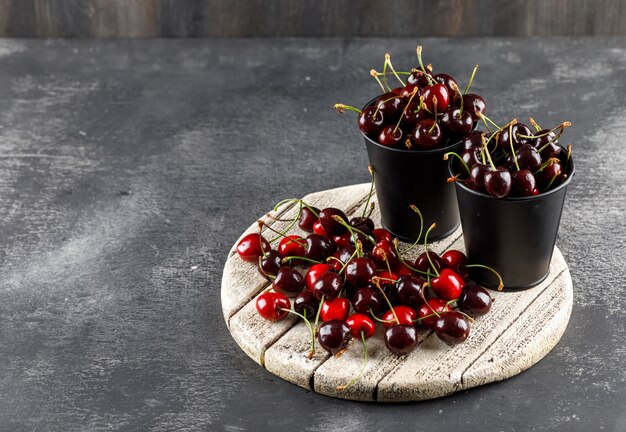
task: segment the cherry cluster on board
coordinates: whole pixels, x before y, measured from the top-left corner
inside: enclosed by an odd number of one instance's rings
[[[470,279],[469,269],[473,267],[489,268],[478,264],[470,264],[465,254],[457,250],[449,250],[441,255],[428,250],[427,235],[435,227],[434,223],[424,234],[425,251],[414,261],[407,261],[404,256],[417,246],[417,242],[401,250],[398,242],[385,228],[376,228],[371,218],[364,212],[362,216],[349,219],[342,210],[335,208],[318,209],[298,200],[293,200],[299,207],[298,214],[284,231],[280,232],[259,220],[260,230],[264,227],[278,235],[269,241],[260,233],[247,234],[238,244],[236,249],[241,259],[258,264],[259,272],[272,282],[269,288],[256,298],[257,312],[266,320],[282,320],[291,313],[303,319],[311,333],[311,356],[315,351],[316,340],[327,352],[338,355],[348,348],[352,338],[363,340],[365,365],[366,353],[365,340],[374,335],[377,323],[384,326],[384,343],[393,354],[402,355],[411,352],[418,344],[418,326],[431,330],[447,344],[457,344],[467,339],[474,318],[485,314],[491,309],[492,299],[489,293]],[[296,223],[304,231],[310,233],[305,237],[286,234]],[[419,217],[421,228],[424,222],[417,207],[412,207]],[[271,242],[279,241],[276,248],[272,248]]]
[[[383,92],[368,106],[361,110],[352,106],[337,103],[335,107],[340,113],[347,109],[358,112],[358,124],[361,131],[373,140],[384,146],[417,150],[427,150],[446,146],[459,141],[475,129],[486,109],[485,101],[480,95],[468,93],[478,66],[475,67],[468,84],[462,93],[457,82],[451,75],[443,73],[433,74],[432,65],[424,66],[421,56],[422,47],[418,46],[417,51],[419,67],[408,71],[396,71],[391,62],[389,54],[386,54],[383,72],[373,70],[369,73],[377,80]],[[392,89],[388,79],[398,79],[400,86]],[[406,75],[406,80],[401,79],[400,75]]]

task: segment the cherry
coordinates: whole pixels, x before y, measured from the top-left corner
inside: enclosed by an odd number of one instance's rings
[[[441,257],[444,267],[445,267],[454,271],[458,274],[465,278],[470,277],[465,267],[470,262],[466,255],[462,252],[458,250],[451,249],[445,252]]]
[[[446,300],[455,300],[459,298],[465,283],[462,277],[452,270],[444,268],[438,277],[431,279],[430,284],[433,291],[440,298]]]
[[[259,270],[262,275],[267,276],[276,276],[276,275],[283,264],[282,263],[282,256],[277,250],[271,250],[264,254],[260,261]]]
[[[432,261],[432,265],[435,267],[436,273],[440,272],[443,267],[444,267],[444,263],[437,253],[431,251],[421,253],[417,258],[413,266],[413,268],[425,273],[427,272],[434,273],[430,262]]]
[[[476,94],[464,94],[463,97],[463,110],[469,112],[475,124],[480,121],[480,116],[486,112],[486,104],[483,98]]]
[[[537,150],[530,144],[523,144],[519,149],[517,155],[517,162],[521,170],[522,169],[527,169],[533,172],[537,170],[541,165],[542,159]]]
[[[389,147],[398,147],[401,142],[404,135],[402,129],[394,125],[390,125],[383,128],[380,132],[378,138],[378,142],[383,145]]]
[[[274,290],[287,296],[293,297],[300,292],[304,285],[304,281],[301,274],[298,271],[291,267],[282,266],[278,271],[276,277],[273,282],[272,286]]]
[[[414,320],[416,320],[418,316],[417,312],[413,309],[407,306],[400,305],[394,307],[393,310],[389,310],[383,314],[381,318],[384,322],[384,326],[387,328],[399,324],[396,320],[396,315],[400,324],[408,324],[413,325]]]
[[[344,321],[336,320],[331,320],[321,324],[318,329],[318,339],[319,343],[324,349],[332,354],[335,354],[345,349],[352,338],[351,328]]]
[[[435,120],[429,119],[425,119],[418,123],[414,132],[411,134],[410,139],[413,145],[418,149],[426,150],[435,148],[443,141],[443,135],[439,125]]]
[[[428,119],[432,119],[433,116],[417,102],[413,101],[409,105],[404,113],[404,116],[400,125],[407,131],[407,135],[413,130],[417,124],[423,120]]]
[[[469,111],[464,111],[458,108],[452,106],[444,110],[440,121],[442,127],[454,136],[463,136],[469,133],[473,127],[473,121]]]
[[[364,108],[358,117],[358,122],[359,128],[364,134],[369,135],[377,134],[384,125],[384,116],[381,110],[377,111],[375,106],[371,106]]]
[[[385,268],[388,262],[391,267],[395,266],[398,261],[398,257],[396,253],[395,247],[392,242],[384,239],[376,243],[376,244],[372,250],[372,257],[376,263],[382,266]]]
[[[537,150],[543,149],[540,154],[542,158],[546,160],[552,157],[556,157],[561,153],[561,148],[558,141],[557,136],[554,132],[546,129],[542,129],[535,133],[536,137],[533,139],[532,144]]]
[[[332,270],[331,265],[324,263],[320,264],[315,264],[311,266],[307,272],[304,277],[305,286],[313,293],[313,287],[314,283],[318,280],[320,276]]]
[[[417,332],[412,324],[403,324],[399,325],[395,325],[387,329],[384,336],[386,346],[391,352],[397,355],[402,355],[410,353],[417,346]]]
[[[318,219],[319,209],[312,207],[311,208],[304,206],[301,211],[298,224],[299,228],[306,232],[313,233],[313,226]]]
[[[323,295],[325,299],[331,300],[337,298],[341,291],[343,284],[341,277],[336,273],[330,271],[319,276],[313,284],[313,292],[318,299],[321,299]]]
[[[375,330],[375,325],[371,318],[363,314],[357,313],[351,315],[345,320],[354,338],[361,338],[361,331],[366,339],[370,337],[374,334]]]
[[[477,191],[483,191],[485,186],[484,181],[485,174],[491,170],[491,169],[488,165],[480,163],[475,163],[470,169],[470,174],[469,178],[467,182],[468,186]]]
[[[511,126],[504,128],[501,132],[499,138],[499,144],[501,148],[506,149],[510,152],[511,142],[515,150],[519,149],[521,145],[526,144],[531,142],[531,139],[520,136],[520,135],[527,136],[531,136],[533,135],[530,129],[525,125],[521,123],[516,123]]]
[[[406,275],[413,275],[414,273],[415,272],[402,262],[400,261],[399,261],[394,268],[394,270],[395,274],[399,276]]]
[[[419,98],[421,93],[421,89],[416,85],[412,84],[408,84],[403,87],[401,87],[399,92],[398,93],[401,97],[406,98],[407,98],[413,95],[413,94],[415,90],[415,96],[418,100]]]
[[[390,92],[391,93],[386,93],[380,96],[376,99],[375,105],[378,109],[380,113],[381,111],[386,122],[393,122],[397,120],[401,114],[404,107],[404,102],[402,97],[397,94]]]
[[[320,220],[318,219],[314,222],[313,227],[313,233],[324,236],[325,237],[329,239],[332,237],[325,231],[325,230],[322,225]]]
[[[338,216],[346,222],[344,223],[348,223],[348,218],[342,210],[335,208],[329,207],[324,209],[319,212],[319,217],[321,224],[325,231],[327,233],[331,235],[338,235],[343,233],[348,229],[336,220],[335,220],[334,216]]]
[[[320,312],[320,319],[325,322],[332,320],[336,320],[345,321],[348,316],[350,309],[350,304],[347,298],[339,297],[331,300],[325,300],[322,304]]]
[[[433,79],[440,84],[444,85],[449,95],[450,103],[457,101],[459,97],[456,88],[459,88],[458,84],[455,79],[451,76],[444,73],[440,73],[433,76]]]
[[[423,93],[423,97],[426,107],[431,113],[435,111],[435,97],[436,99],[437,111],[441,112],[447,108],[450,101],[449,92],[443,84],[436,84],[425,87]]]
[[[382,240],[386,240],[390,242],[393,242],[393,237],[389,231],[383,228],[376,228],[372,230],[372,235],[378,243]]]
[[[486,289],[478,285],[470,285],[465,288],[457,303],[460,310],[474,317],[485,315],[491,309],[492,303],[492,298]]]
[[[332,239],[337,248],[342,248],[347,247],[351,245],[351,233],[347,231],[340,235],[332,236]]]
[[[284,237],[283,237],[278,246],[278,250],[281,255],[285,257],[288,256],[296,256],[305,257],[305,247],[306,243],[305,239],[300,236],[296,235],[289,235]]]
[[[302,290],[294,299],[293,303],[295,312],[296,312],[308,318],[311,318],[316,316],[319,305],[319,300],[315,296],[310,290]]]
[[[469,324],[467,318],[459,312],[452,311],[448,312],[442,313],[436,321],[434,328],[435,334],[443,341],[450,345],[453,345],[465,341],[469,335]]]
[[[560,162],[556,162],[546,166],[537,174],[536,178],[537,182],[541,189],[546,189],[552,182],[552,184],[556,183],[556,179],[562,175],[562,168]]]
[[[237,252],[242,259],[249,262],[257,263],[259,258],[266,252],[270,252],[271,247],[268,241],[261,235],[257,233],[251,233],[241,239],[236,248]]]
[[[350,219],[349,223],[351,226],[360,230],[366,230],[371,232],[371,231],[375,229],[375,225],[372,219],[368,217],[354,217]]]
[[[265,319],[275,321],[280,320],[286,317],[291,306],[288,298],[282,294],[268,291],[258,296],[256,302],[256,308],[259,314]]]
[[[508,196],[511,190],[512,184],[511,176],[509,171],[502,167],[497,167],[497,168],[486,173],[484,177],[484,183],[486,191],[491,195],[497,198],[502,198]]]
[[[481,163],[482,159],[480,155],[482,151],[477,147],[473,147],[472,149],[466,150],[461,153],[461,158],[467,165],[471,169],[475,164]]]
[[[520,169],[519,171],[515,171],[511,176],[512,185],[511,190],[511,195],[521,197],[534,195],[534,192],[536,188],[536,181],[534,175],[527,169]]]
[[[361,287],[367,285],[376,272],[376,266],[373,260],[369,258],[361,257],[363,258],[354,258],[346,265],[345,272],[345,277],[347,281],[353,284],[357,287]]]
[[[437,317],[434,313],[440,314],[446,311],[450,311],[451,310],[447,302],[441,299],[434,298],[429,300],[421,306],[419,308],[417,312],[422,324],[427,328],[434,329]]]
[[[464,137],[462,141],[462,150],[469,150],[473,148],[482,148],[482,143],[484,132],[478,131],[473,131]]]
[[[422,70],[417,69],[413,69],[408,77],[406,81],[408,85],[416,85],[421,88],[426,87],[429,83],[429,81],[426,73]],[[430,72],[428,75],[432,75]]]
[[[378,314],[382,310],[383,301],[379,292],[377,289],[369,287],[366,287],[357,289],[354,295],[352,304],[355,311],[361,313],[369,313],[370,309],[374,314]]]
[[[333,253],[336,249],[335,245],[327,238],[321,235],[317,234],[309,234],[306,238],[306,248],[305,257],[312,260],[319,261],[323,261]]]
[[[407,306],[415,310],[419,308],[424,302],[422,287],[425,281],[419,277],[411,275],[404,275],[399,277],[395,287],[396,292],[394,298],[394,302],[399,305]]]

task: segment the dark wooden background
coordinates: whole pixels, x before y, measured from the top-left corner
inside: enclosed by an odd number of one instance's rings
[[[322,0],[0,0],[0,37],[271,37],[278,36],[325,37],[339,36],[346,37],[459,36],[596,35],[626,35],[626,1],[621,0]]]

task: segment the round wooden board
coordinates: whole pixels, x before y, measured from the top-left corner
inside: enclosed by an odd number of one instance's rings
[[[380,328],[367,344],[369,363],[357,383],[342,392],[335,387],[348,383],[362,367],[362,344],[357,340],[342,357],[331,356],[321,348],[309,360],[310,338],[306,325],[291,315],[279,322],[266,321],[256,313],[255,298],[269,285],[253,264],[246,263],[237,256],[233,245],[224,269],[221,295],[224,318],[233,337],[248,356],[274,374],[290,382],[322,394],[352,400],[385,402],[422,400],[440,397],[461,390],[508,378],[520,373],[540,360],[556,345],[566,328],[572,308],[573,292],[569,270],[559,250],[555,248],[548,278],[537,287],[521,292],[491,292],[495,300],[490,313],[477,319],[466,342],[452,347],[447,346],[429,331],[420,331],[420,342],[414,352],[399,358],[386,350]],[[361,213],[369,190],[369,184],[361,184],[311,194],[304,197],[305,202],[320,208],[331,206],[346,210],[348,215]],[[464,249],[461,233],[459,229],[449,237],[431,245],[433,250],[441,252],[449,248]],[[269,215],[283,219],[294,218],[298,207],[287,203]],[[265,216],[263,220],[279,229],[284,229],[289,224]],[[256,222],[241,236],[258,230]],[[380,227],[380,216],[376,210],[372,217]],[[306,235],[296,227],[290,232]],[[423,252],[418,248],[411,256]]]

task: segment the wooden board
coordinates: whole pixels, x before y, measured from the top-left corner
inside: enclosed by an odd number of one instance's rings
[[[556,345],[566,328],[572,308],[573,292],[569,270],[559,250],[555,248],[548,278],[537,287],[521,292],[491,292],[495,300],[489,315],[476,319],[467,342],[450,348],[430,332],[421,330],[419,346],[411,353],[402,357],[395,356],[385,348],[381,332],[368,340],[368,362],[364,373],[354,385],[341,392],[335,388],[350,381],[362,366],[362,345],[357,340],[346,353],[339,357],[331,356],[320,348],[312,358],[306,357],[311,343],[307,327],[292,315],[279,322],[266,321],[256,313],[255,299],[269,284],[259,273],[254,264],[246,263],[237,256],[233,245],[224,269],[221,295],[224,318],[233,337],[246,354],[273,374],[300,386],[322,394],[351,400],[387,402],[424,400],[443,396],[457,391],[508,378],[530,367],[541,359]],[[334,206],[345,210],[349,214],[361,214],[370,184],[361,184],[316,193],[303,197],[306,202],[317,207]],[[431,245],[432,250],[441,252],[451,247],[463,250],[462,233],[459,229],[449,237]],[[288,204],[269,214],[286,220],[297,214],[297,207]],[[276,228],[285,228],[289,223],[266,216],[262,219]],[[376,209],[372,217],[379,227],[381,217]],[[255,222],[242,236],[259,228]],[[410,256],[414,257],[423,251],[417,247]],[[291,232],[304,235],[296,226]]]

